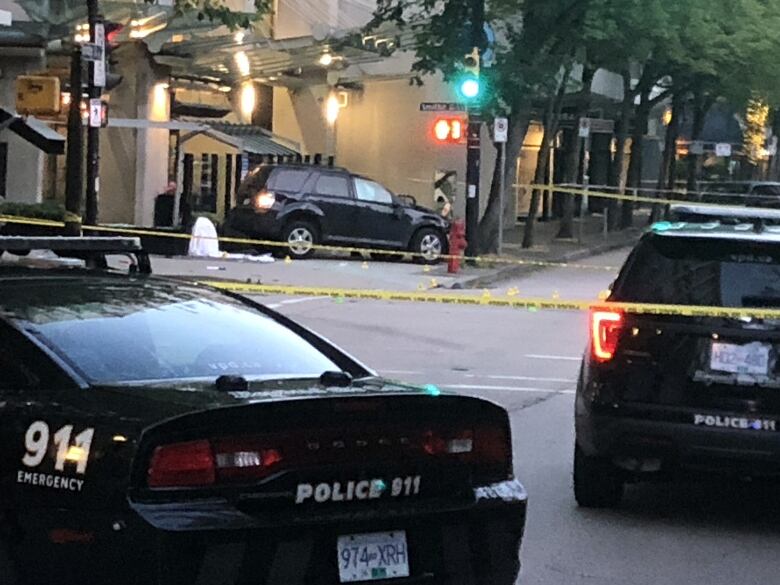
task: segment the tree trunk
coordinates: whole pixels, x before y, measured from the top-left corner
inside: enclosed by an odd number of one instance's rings
[[[596,71],[593,67],[584,67],[582,78],[583,86],[575,114],[575,122],[574,137],[576,141],[573,148],[568,153],[565,160],[564,183],[577,184],[579,177],[583,140],[578,135],[579,120],[587,115],[590,109],[591,84]],[[575,208],[575,195],[569,194],[563,194],[563,212],[558,233],[556,237],[560,239],[568,239],[573,237],[574,212]]]
[[[687,192],[694,193],[698,191],[698,179],[701,163],[701,155],[692,153],[690,151],[692,143],[699,140],[702,134],[707,113],[710,103],[705,97],[701,88],[694,89],[693,106],[693,123],[691,139],[691,145],[689,145],[689,153],[687,157]]]
[[[623,72],[623,81],[624,99],[621,106],[621,112],[616,131],[616,152],[610,172],[609,185],[616,188],[617,194],[625,194],[624,172],[626,157],[626,145],[630,128],[630,120],[634,105],[635,94],[631,89],[631,77],[629,72]],[[620,200],[609,200],[608,204],[609,216],[608,229],[615,232],[620,226]]]
[[[496,253],[498,245],[498,233],[499,221],[504,221],[509,204],[509,197],[516,192],[514,186],[516,179],[516,161],[520,154],[530,123],[531,115],[529,107],[525,104],[521,104],[512,109],[514,113],[509,117],[509,139],[506,145],[506,173],[504,178],[505,194],[505,209],[500,211],[500,156],[496,158],[490,192],[486,209],[479,226],[480,239],[479,246],[480,253]]]
[[[637,106],[632,137],[631,155],[628,170],[628,187],[636,192],[640,192],[642,179],[643,147],[644,137],[647,131],[650,106],[648,103],[650,90],[644,87],[640,93],[640,104]],[[633,212],[634,206],[633,201],[627,200],[623,202],[622,211],[621,225],[624,229],[632,227],[633,223]]]
[[[551,98],[545,115],[544,126],[544,132],[535,170],[534,184],[540,185],[546,183],[546,178],[549,166],[550,155],[559,127],[560,118],[565,92],[567,73],[555,96]],[[535,226],[537,213],[542,193],[539,189],[534,189],[531,197],[529,211],[526,222],[522,247],[527,249],[533,247]]]
[[[659,171],[659,175],[656,186],[656,198],[660,199],[664,199],[664,189],[668,187],[672,190],[675,184],[676,141],[679,135],[680,119],[682,115],[683,97],[682,91],[674,94],[672,101],[672,116],[665,133],[664,146],[664,151]],[[655,223],[660,219],[664,205],[660,204],[654,204],[651,213],[650,222]]]

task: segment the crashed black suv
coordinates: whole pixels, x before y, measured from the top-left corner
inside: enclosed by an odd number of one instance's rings
[[[297,164],[266,164],[253,169],[238,188],[238,205],[227,214],[223,230],[224,236],[285,242],[287,252],[293,257],[304,258],[313,255],[318,244],[361,247],[392,251],[397,253],[412,252],[423,262],[435,262],[448,251],[449,222],[434,211],[418,206],[407,197],[399,197],[378,183],[340,168]]]
[[[514,478],[509,420],[506,410],[486,401],[385,380],[309,330],[246,298],[206,287],[151,277],[147,260],[134,239],[47,240],[0,238],[0,249],[24,254],[45,244],[61,257],[17,259],[0,269],[0,584],[4,585],[70,584],[309,585],[361,582],[514,585],[519,569],[518,553],[524,529],[527,497],[522,485]]]
[[[657,223],[632,251],[613,286],[608,301],[590,313],[589,342],[582,365],[576,397],[576,440],[574,470],[574,495],[581,506],[606,507],[618,505],[626,482],[650,479],[672,479],[698,474],[727,474],[741,477],[780,476],[780,310],[780,227],[776,226],[780,212],[763,209],[726,211],[722,208],[689,206],[673,209],[674,214],[689,221]],[[620,303],[641,303],[656,306],[660,314],[637,314]],[[682,305],[674,310],[657,305]]]

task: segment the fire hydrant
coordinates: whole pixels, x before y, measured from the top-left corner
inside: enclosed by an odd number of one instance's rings
[[[467,246],[465,224],[465,220],[459,219],[453,222],[450,230],[449,241],[449,252],[450,256],[448,262],[448,272],[453,274],[458,273],[460,269],[461,257]]]

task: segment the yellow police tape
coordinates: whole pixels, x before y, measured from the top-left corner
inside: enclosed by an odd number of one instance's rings
[[[530,184],[516,185],[517,188],[521,188],[529,190],[536,190],[544,192],[550,191],[578,196],[586,196],[594,198],[615,200],[620,201],[629,201],[637,203],[646,203],[662,205],[694,205],[698,204],[716,208],[737,209],[744,206],[714,203],[709,203],[703,204],[700,202],[688,200],[663,198],[637,195],[609,193],[601,191],[558,185]]]
[[[449,255],[441,255],[440,260],[445,261],[455,258],[459,258],[463,261],[472,261],[478,264],[501,264],[525,266],[560,268],[571,268],[614,272],[620,267],[577,263],[571,263],[513,258],[494,256],[481,256],[473,257]],[[191,240],[193,235],[185,233],[172,233],[134,228],[127,228],[112,226],[105,226],[81,225],[82,229],[94,232],[100,232],[112,234],[180,239]],[[403,254],[416,258],[421,258],[423,254],[407,252],[393,252],[392,250],[357,247],[314,244],[312,250],[346,253],[365,253],[383,256],[391,256],[395,254]],[[200,239],[216,239],[220,242],[263,247],[287,249],[289,244],[278,241],[231,237],[206,238],[199,236]],[[50,227],[65,227],[63,222],[6,215],[0,215],[0,222]]]
[[[570,268],[615,272],[620,267],[586,264],[523,259],[503,256],[467,256],[441,255],[440,260],[447,261],[454,258],[478,264],[493,264],[561,268]],[[515,186],[531,190],[551,191],[579,196],[665,205],[696,203],[689,201],[609,193],[559,185],[528,184]],[[169,233],[157,231],[113,226],[102,226],[82,225],[83,229],[98,232],[142,236],[160,237],[190,240],[192,235],[184,233]],[[313,244],[312,249],[322,251],[346,253],[367,253],[382,256],[393,255],[392,251],[370,248]],[[218,237],[219,242],[271,248],[287,249],[289,244],[277,241],[248,238],[226,237]],[[1,222],[53,227],[64,227],[64,222],[8,215],[0,215]],[[707,207],[714,207],[739,210],[740,206],[707,203]],[[414,258],[423,258],[421,253],[403,252]]]
[[[766,319],[780,320],[780,309],[734,308],[726,307],[614,302],[533,298],[516,297],[516,289],[511,290],[507,295],[495,295],[486,290],[481,294],[447,294],[378,290],[347,289],[282,285],[266,285],[238,282],[211,280],[198,281],[205,285],[242,294],[269,295],[283,295],[332,298],[337,299],[355,299],[447,304],[452,305],[485,306],[524,309],[531,311],[549,310],[584,311],[600,307],[635,314],[662,315],[673,315],[690,317],[741,318]]]

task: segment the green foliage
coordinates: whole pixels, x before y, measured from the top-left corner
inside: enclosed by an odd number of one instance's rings
[[[253,0],[256,10],[254,14],[239,13],[232,11],[225,5],[223,0],[176,0],[174,5],[177,16],[195,12],[198,20],[207,20],[211,22],[222,24],[233,30],[240,28],[250,28],[252,24],[270,12],[272,0]],[[143,0],[148,3],[152,3],[156,0]]]
[[[65,210],[64,206],[56,202],[50,201],[46,201],[42,203],[36,203],[4,202],[0,203],[0,215],[19,216],[29,218],[57,221],[78,222],[82,219],[80,217]]]

